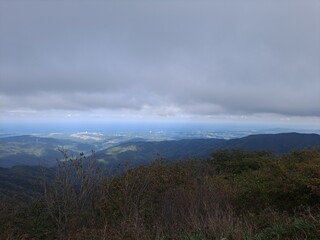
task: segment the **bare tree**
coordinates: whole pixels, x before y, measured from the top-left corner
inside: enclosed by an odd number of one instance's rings
[[[69,227],[75,228],[73,227],[83,226],[89,223],[95,214],[96,210],[96,203],[100,193],[99,189],[102,178],[101,172],[94,157],[94,151],[90,158],[86,158],[85,154],[81,152],[79,156],[69,156],[65,149],[59,149],[63,156],[63,159],[57,159],[57,166],[55,176],[52,181],[45,181],[44,188],[44,202],[46,210],[56,225],[59,234],[65,234]]]

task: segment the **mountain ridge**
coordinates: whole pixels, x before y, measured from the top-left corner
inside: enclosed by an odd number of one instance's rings
[[[111,166],[130,162],[135,165],[147,164],[153,160],[160,159],[164,159],[165,161],[180,160],[191,158],[198,159],[205,159],[209,157],[212,152],[221,149],[229,149],[258,150],[269,151],[275,154],[280,154],[309,147],[320,146],[320,135],[313,133],[302,133],[293,132],[289,133],[265,134],[255,134],[233,139],[205,138],[174,140],[152,141],[147,141],[136,139],[132,141],[126,141],[97,152],[95,154],[96,159],[107,166]],[[58,150],[60,146],[69,148],[69,154],[76,154],[85,150],[88,152],[95,147],[87,143],[72,141],[63,139],[47,138],[26,135],[5,137],[0,138],[0,167],[10,167],[18,165],[41,165],[54,166],[56,159],[62,156]]]
[[[129,161],[135,164],[145,164],[153,160],[161,158],[167,161],[188,159],[186,158],[204,159],[210,156],[211,153],[220,149],[237,149],[257,151],[268,151],[274,154],[281,154],[296,150],[300,150],[306,148],[320,146],[320,135],[316,134],[310,134],[291,132],[293,133],[263,134],[258,134],[250,135],[245,137],[227,140],[223,139],[193,139],[175,140],[155,142],[134,142],[120,143],[119,145],[97,152],[96,156],[100,161],[111,165],[115,163],[117,164]],[[117,151],[112,151],[113,149],[117,149]]]
[[[290,151],[299,150],[304,148],[311,147],[316,145],[320,145],[320,135],[313,133],[302,133],[292,132],[288,133],[266,134],[255,134],[247,136],[241,138],[231,139],[222,147],[227,149],[236,148],[246,150],[260,150],[269,151],[273,153],[278,154],[286,153]]]

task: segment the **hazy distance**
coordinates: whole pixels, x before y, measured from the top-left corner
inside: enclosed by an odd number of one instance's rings
[[[61,125],[83,131],[101,126],[103,130],[112,123],[121,123],[124,128],[144,126],[146,122],[153,126],[196,124],[203,126],[258,127],[263,128],[276,127],[320,129],[320,2],[316,0],[297,1],[293,0],[271,1],[105,1],[31,1],[3,0],[0,5],[0,131],[5,131],[10,127],[33,129],[46,125],[48,129],[59,130]]]

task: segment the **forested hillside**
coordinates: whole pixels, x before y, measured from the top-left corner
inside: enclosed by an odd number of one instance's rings
[[[227,140],[223,139],[190,139],[175,141],[148,142],[144,141],[122,143],[118,145],[96,153],[97,159],[109,166],[127,163],[136,166],[146,164],[160,157],[167,161],[188,159],[189,158],[204,159],[208,158],[213,151],[221,149],[237,149],[265,151],[276,154],[290,153],[288,152],[316,146],[320,146],[320,135],[316,134],[286,133],[279,134],[266,134],[252,135],[240,138]]]
[[[276,156],[264,151],[220,150],[213,153],[208,160],[190,160],[166,163],[160,159],[147,166],[127,169],[124,173],[106,177],[94,161],[84,163],[85,157],[82,153],[77,159],[66,159],[59,166],[51,182],[44,179],[43,189],[27,197],[19,195],[19,191],[12,197],[2,197],[1,202],[0,239],[159,239],[201,239],[320,239],[320,148],[313,148]]]
[[[8,168],[19,165],[40,166],[50,167],[56,165],[56,159],[61,157],[61,153],[59,152],[59,148],[64,148],[68,149],[70,153],[77,153],[81,151],[89,151],[94,150],[94,146],[92,144],[68,140],[64,139],[59,139],[46,137],[39,137],[28,135],[23,135],[19,136],[1,137],[0,140],[0,167]]]
[[[31,136],[25,135],[26,136],[4,137],[0,138],[0,167],[11,167],[19,165],[26,165],[52,167],[56,165],[56,159],[61,157],[59,149],[67,150],[71,154],[76,154],[80,152],[85,152],[90,153],[94,149],[96,159],[108,168],[112,168],[122,164],[126,163],[132,166],[137,166],[147,164],[156,159],[163,158],[167,161],[180,160],[184,160],[189,158],[198,159],[206,159],[214,151],[220,149],[234,149],[257,150],[269,151],[274,154],[278,154],[287,153],[294,150],[299,150],[310,147],[320,146],[320,135],[316,134],[285,133],[279,134],[265,134],[253,135],[229,140],[212,138],[196,139],[171,140],[157,141],[148,141],[141,139],[132,139],[107,147],[103,146],[110,144],[102,141],[98,142],[74,141],[63,139],[48,138]]]

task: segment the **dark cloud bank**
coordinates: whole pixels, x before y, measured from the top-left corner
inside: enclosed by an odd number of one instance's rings
[[[301,116],[320,118],[320,2],[316,0],[295,1],[109,1],[0,1],[0,109],[3,115],[17,111],[92,111],[125,112],[144,115],[150,114],[179,116],[198,115],[231,115],[278,114],[286,116]]]

